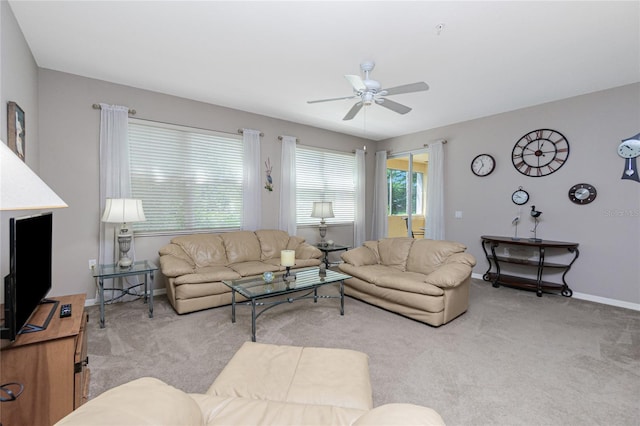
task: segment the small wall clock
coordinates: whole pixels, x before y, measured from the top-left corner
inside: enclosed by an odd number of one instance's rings
[[[521,137],[516,143],[512,152],[512,161],[514,166],[521,174],[534,177],[542,177],[553,173],[563,166],[568,158],[569,152],[569,144],[567,139],[560,132],[549,129],[539,129],[530,132]]]
[[[625,169],[622,175],[621,179],[628,179],[640,182],[640,177],[638,173],[636,158],[640,155],[640,134],[624,140],[618,145],[618,154],[625,159]]]
[[[529,195],[527,191],[526,191],[521,187],[519,187],[512,195],[512,201],[517,205],[523,205],[527,203],[529,199]]]
[[[492,173],[495,167],[496,163],[494,157],[488,154],[479,154],[472,160],[471,165],[471,169],[473,173],[477,176],[482,177],[487,176]]]
[[[580,183],[571,187],[568,193],[569,199],[573,202],[580,205],[589,204],[596,198],[597,194],[596,188],[592,185],[587,183]]]

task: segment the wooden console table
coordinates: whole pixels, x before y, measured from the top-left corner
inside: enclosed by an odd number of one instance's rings
[[[24,390],[15,400],[0,403],[0,423],[5,426],[34,425],[43,426],[52,425],[87,401],[89,380],[86,325],[88,318],[84,305],[86,294],[75,295],[49,298],[72,306],[72,316],[64,318],[59,318],[59,307],[54,314],[51,321],[45,330],[26,334],[19,334],[14,342],[1,349],[0,354],[1,367],[0,374],[0,384],[10,383],[21,384]],[[52,307],[50,304],[41,304],[30,318],[39,324],[43,322]]]
[[[536,291],[538,297],[542,296],[543,291],[559,291],[564,297],[571,297],[573,293],[565,280],[565,276],[579,255],[578,243],[546,240],[515,239],[510,237],[492,236],[482,236],[482,247],[489,264],[489,268],[483,276],[484,281],[491,281],[494,288],[503,285]],[[524,258],[505,256],[501,256],[496,253],[496,248],[501,245],[506,245],[526,247],[537,249],[538,259],[532,260]],[[504,274],[501,270],[501,265],[506,263],[537,267],[536,278],[534,279],[511,274]],[[554,263],[545,260],[545,250],[550,249],[565,249],[575,255],[568,263]],[[562,283],[556,283],[543,280],[543,274],[547,268],[562,272]]]

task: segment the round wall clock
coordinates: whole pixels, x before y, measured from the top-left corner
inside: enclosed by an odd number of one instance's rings
[[[597,192],[594,186],[586,183],[580,183],[571,187],[568,193],[569,199],[573,202],[580,205],[587,204],[593,201],[597,197]]]
[[[496,163],[494,157],[488,154],[479,154],[472,160],[471,165],[471,169],[473,173],[477,176],[483,177],[491,174],[495,167]]]
[[[523,190],[520,186],[512,195],[512,200],[515,204],[520,205],[526,204],[527,203],[529,199],[529,195],[527,191]]]
[[[515,145],[512,152],[512,161],[515,168],[521,173],[527,176],[540,177],[551,174],[558,170],[567,160],[569,153],[569,144],[567,139],[560,133],[554,130],[548,129],[539,129],[530,132],[521,137]]]

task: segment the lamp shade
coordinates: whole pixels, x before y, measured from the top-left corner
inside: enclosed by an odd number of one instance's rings
[[[332,206],[332,202],[314,202],[312,212],[310,217],[319,218],[333,218],[334,216]]]
[[[142,205],[142,200],[136,199],[106,199],[106,203],[104,213],[102,217],[102,222],[115,223],[127,223],[144,221],[146,220]]]
[[[18,210],[41,209],[60,208],[69,206],[50,188],[16,155],[11,150],[4,142],[0,141],[0,210]]]

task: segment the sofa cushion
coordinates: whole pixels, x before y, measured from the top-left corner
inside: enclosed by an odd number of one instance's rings
[[[367,411],[363,410],[316,404],[302,404],[234,397],[228,397],[194,394],[193,398],[200,405],[206,425],[285,425],[324,426],[328,425],[337,426],[349,426]]]
[[[236,397],[303,404],[328,405],[365,410],[372,408],[372,393],[369,375],[368,355],[354,350],[302,347],[245,342],[218,376],[207,392],[210,395]]]
[[[260,243],[255,233],[251,231],[236,231],[238,232],[233,232],[221,234],[226,251],[228,262],[232,264],[251,261],[261,261],[261,252]]]
[[[171,243],[176,244],[181,247],[184,251],[192,260],[196,267],[203,267],[215,265],[226,265],[228,261],[224,244],[220,234],[194,234],[171,238]]]
[[[286,249],[290,238],[287,232],[279,230],[257,230],[255,233],[259,241],[261,249],[261,260],[280,258],[280,252]]]
[[[390,266],[401,271],[406,271],[407,258],[412,245],[416,241],[412,238],[406,237],[397,237],[395,238],[387,238],[383,239],[378,242],[378,250],[380,258],[380,263],[384,265]]]
[[[55,426],[111,426],[115,425],[130,426],[142,426],[146,425],[165,426],[202,426],[204,422],[200,407],[197,402],[186,393],[167,384],[155,378],[145,377],[127,383],[108,390],[77,409],[58,422]]]
[[[343,263],[339,265],[339,269],[345,273],[352,276],[371,283],[374,283],[379,276],[388,274],[390,270],[390,267],[384,265],[380,265],[376,264],[374,265],[354,266],[349,263]]]
[[[279,266],[272,265],[264,262],[258,261],[246,261],[244,262],[232,264],[228,266],[235,271],[243,277],[255,275],[260,275],[268,271],[275,272],[279,270]]]
[[[375,408],[362,416],[356,420],[353,426],[384,426],[407,425],[436,426],[446,426],[441,416],[433,409],[412,404],[400,403],[389,403]]]
[[[180,285],[175,287],[176,297],[177,300],[185,300],[203,297],[226,294],[230,292],[230,288],[221,282],[204,282],[206,283],[188,284]]]
[[[375,252],[366,246],[363,246],[347,251],[341,254],[341,258],[346,262],[356,267],[366,265],[374,265],[378,263],[378,259]]]
[[[460,243],[449,241],[432,240],[428,239],[416,240],[409,252],[406,265],[408,271],[429,274],[438,268],[451,256],[456,253],[461,253],[466,250],[466,246]]]
[[[188,284],[213,282],[227,280],[237,279],[241,277],[240,274],[229,267],[221,266],[210,266],[206,267],[200,268],[194,273],[184,275],[176,277],[174,281],[175,285]]]
[[[441,296],[445,293],[441,288],[429,283],[425,282],[425,277],[423,274],[412,272],[406,272],[390,271],[388,272],[377,276],[373,282],[377,286],[395,289],[418,294],[422,294],[434,296]]]

